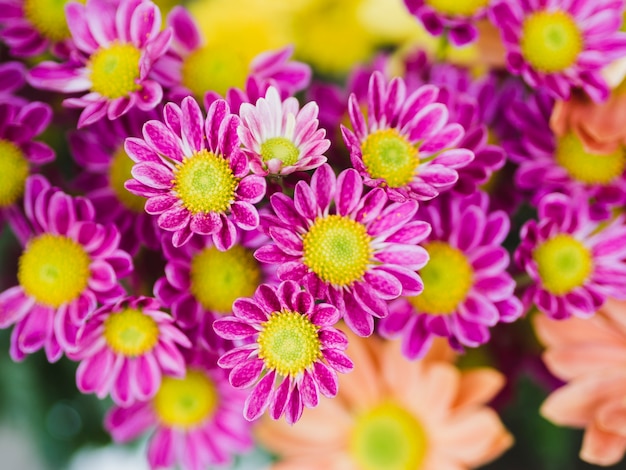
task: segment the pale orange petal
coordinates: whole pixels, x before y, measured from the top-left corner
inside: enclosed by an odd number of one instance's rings
[[[436,455],[424,462],[423,467],[419,470],[466,470],[468,468],[442,455]]]
[[[620,345],[616,345],[612,343],[578,343],[567,346],[552,348],[544,352],[543,359],[549,370],[555,375],[563,380],[568,381],[589,374],[599,373],[604,370],[626,370],[626,344]]]
[[[271,467],[272,470],[360,470],[351,458],[345,452],[338,452],[333,454],[320,453],[312,457],[306,458],[295,458],[278,462]]]
[[[566,320],[553,320],[541,314],[536,314],[533,319],[534,328],[540,341],[548,347],[555,347],[579,343],[595,343],[604,344],[608,343],[618,345],[624,344],[624,338],[616,328],[598,315],[588,319],[582,319],[574,317]]]
[[[596,421],[599,427],[605,431],[626,437],[626,402],[623,396],[619,397],[615,397],[615,399],[607,402],[599,409],[596,415]]]
[[[465,371],[461,374],[461,379],[459,387],[459,393],[453,407],[457,409],[464,407],[487,403],[501,390],[505,383],[505,379],[504,375],[493,369],[487,368],[479,368],[471,370]]]
[[[596,423],[591,423],[584,435],[582,446],[580,453],[580,458],[585,461],[597,465],[602,465],[606,466],[618,463],[623,457],[626,450],[626,437],[620,436],[603,430],[598,427]]]
[[[602,307],[601,306],[600,312],[604,315],[618,327],[624,335],[626,340],[626,301],[620,301],[612,299],[607,299]]]
[[[456,367],[446,362],[431,362],[423,364],[423,372],[419,375],[414,376],[398,383],[395,395],[408,409],[416,414],[424,422],[440,420],[449,413],[451,408],[457,397],[461,374]]]

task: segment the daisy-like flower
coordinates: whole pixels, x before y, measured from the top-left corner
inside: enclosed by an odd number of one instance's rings
[[[227,251],[219,251],[208,237],[193,236],[187,244],[175,249],[169,239],[163,239],[163,252],[167,261],[165,268],[165,276],[158,279],[154,286],[154,294],[164,306],[170,309],[177,324],[187,332],[195,343],[199,342],[209,349],[222,353],[226,346],[222,338],[216,335],[212,326],[214,320],[232,312],[233,301],[241,297],[251,297],[259,285],[270,280],[269,266],[254,259],[254,250],[269,241],[268,237],[257,230],[248,232],[238,232],[236,243]]]
[[[117,280],[132,272],[132,261],[129,255],[118,248],[120,237],[116,228],[111,225],[101,225],[94,222],[94,209],[89,201],[81,197],[73,198],[50,185],[43,177],[36,175],[28,178],[26,182],[25,203],[26,221],[31,233],[24,250],[20,256],[17,274],[18,285],[0,293],[0,329],[15,325],[12,332],[10,353],[13,360],[20,360],[43,347],[50,362],[58,360],[64,351],[69,351],[75,347],[77,331],[84,319],[96,309],[98,303],[109,303],[119,300],[124,294],[124,290]]]
[[[521,241],[515,253],[515,260],[527,273],[534,283],[525,290],[523,299],[527,305],[534,302],[538,309],[554,319],[563,319],[571,316],[590,317],[610,297],[621,299],[626,298],[626,243],[626,226],[623,215],[609,221],[596,222],[590,219],[588,206],[585,200],[554,193],[544,197],[538,204],[538,220],[528,220],[521,229]]]
[[[188,362],[186,373],[183,378],[165,375],[154,398],[146,402],[138,402],[128,407],[115,406],[106,414],[104,425],[116,442],[127,442],[150,430],[154,430],[149,440],[147,452],[148,461],[152,469],[172,468],[178,464],[182,470],[204,470],[210,465],[231,464],[233,455],[249,450],[252,446],[250,423],[243,418],[241,411],[246,393],[235,389],[229,384],[226,372],[216,366],[214,357],[206,357],[194,352]]]
[[[421,358],[428,350],[435,336],[447,337],[452,347],[459,350],[464,346],[475,347],[487,342],[490,337],[489,328],[500,322],[513,322],[523,314],[522,303],[513,294],[515,282],[506,271],[509,263],[509,254],[501,245],[509,232],[510,223],[507,215],[502,211],[489,212],[489,200],[483,192],[463,198],[456,196],[443,195],[421,207],[419,216],[431,224],[433,233],[422,243],[429,255],[429,261],[419,272],[424,284],[424,290],[420,295],[394,300],[389,307],[390,315],[380,321],[380,333],[390,337],[402,337],[402,352],[410,359]]]
[[[297,171],[304,171],[314,169],[325,163],[327,159],[323,154],[330,146],[330,141],[325,138],[325,129],[318,129],[318,105],[314,102],[308,102],[301,110],[297,98],[291,97],[282,102],[277,89],[272,86],[268,89],[264,98],[259,98],[254,105],[244,102],[240,108],[241,125],[238,130],[244,152],[250,157],[250,167],[254,173],[262,175],[287,175]]]
[[[579,458],[596,465],[608,466],[616,464],[622,460],[626,452],[626,433],[622,418],[626,412],[626,366],[626,302],[608,299],[602,308],[590,319],[571,318],[565,321],[555,321],[541,315],[534,317],[535,332],[546,347],[543,359],[550,371],[567,383],[551,393],[541,407],[541,415],[558,425],[585,429]]]
[[[144,211],[145,198],[133,194],[126,189],[124,185],[132,177],[131,170],[134,163],[124,149],[125,138],[140,136],[143,124],[149,119],[158,117],[156,111],[146,112],[134,109],[125,115],[113,121],[103,120],[80,130],[70,132],[68,138],[70,151],[76,162],[85,170],[75,177],[74,185],[92,202],[96,211],[97,220],[102,223],[114,223],[121,233],[122,238],[120,246],[134,256],[142,245],[153,250],[160,249],[160,232],[155,218]]]
[[[260,443],[278,456],[278,461],[272,465],[271,470],[318,470],[323,468],[349,470],[388,470],[392,469],[431,470],[467,470],[477,468],[496,458],[511,446],[513,440],[502,424],[496,412],[485,405],[500,389],[504,382],[503,376],[493,369],[483,368],[461,371],[448,362],[436,360],[410,362],[403,357],[397,344],[374,338],[365,339],[349,336],[350,350],[354,355],[355,366],[353,372],[340,376],[339,393],[335,399],[322,401],[316,409],[307,411],[296,425],[269,420],[261,421],[255,433]]]
[[[476,40],[478,33],[476,22],[486,16],[490,0],[463,0],[459,1],[441,0],[404,0],[406,7],[423,25],[426,30],[435,37],[446,33],[454,46],[461,46]]]
[[[569,99],[572,88],[581,88],[595,101],[603,101],[608,97],[609,89],[600,72],[603,67],[626,54],[626,33],[619,31],[625,6],[621,0],[597,0],[534,2],[520,2],[516,0],[498,0],[490,11],[490,17],[500,30],[507,53],[507,67],[513,73],[521,75],[532,88],[545,87],[555,97]]]
[[[261,261],[278,265],[277,274],[281,280],[291,279],[299,282],[318,298],[338,307],[349,327],[361,336],[368,336],[373,332],[374,317],[382,318],[388,314],[387,302],[403,295],[416,295],[422,292],[423,284],[416,271],[424,267],[428,259],[426,251],[417,244],[426,238],[431,230],[428,223],[412,220],[418,208],[416,200],[389,204],[386,194],[381,188],[375,188],[364,196],[362,179],[354,168],[345,170],[336,177],[330,166],[324,163],[313,175],[310,184],[301,181],[297,183],[293,200],[282,194],[274,194],[269,198],[276,216],[268,218],[268,233],[274,242],[258,249],[254,256]]]
[[[457,147],[464,135],[464,128],[459,123],[448,123],[448,110],[444,104],[436,102],[440,91],[435,85],[425,85],[408,94],[404,80],[398,76],[386,84],[381,72],[374,72],[369,82],[367,112],[367,122],[355,96],[351,95],[349,101],[349,114],[353,131],[343,126],[342,133],[350,154],[353,167],[363,176],[365,185],[385,188],[391,200],[400,201],[408,199],[425,200],[431,199],[458,182],[457,170],[472,161],[474,156],[470,150]]]
[[[126,297],[113,304],[101,307],[88,317],[78,334],[77,347],[70,355],[73,360],[80,361],[76,375],[77,388],[84,393],[94,393],[101,399],[110,394],[114,402],[121,406],[128,406],[137,401],[145,401],[155,396],[161,384],[163,374],[179,378],[185,375],[186,365],[180,347],[191,348],[191,342],[176,326],[172,317],[161,310],[162,306],[154,299],[146,297]]]
[[[244,345],[231,349],[219,358],[218,365],[230,370],[229,381],[234,388],[253,388],[245,402],[244,415],[250,421],[257,419],[269,408],[269,415],[276,420],[284,414],[287,422],[292,424],[299,420],[305,407],[312,408],[318,405],[319,393],[331,399],[337,394],[337,372],[346,373],[352,370],[353,364],[344,352],[348,345],[345,334],[333,327],[339,320],[341,315],[337,308],[329,304],[315,302],[315,298],[293,281],[283,281],[277,286],[263,284],[257,288],[252,298],[240,298],[233,303],[233,316],[218,319],[214,323],[215,332],[225,339],[243,341]]]
[[[105,117],[112,121],[135,107],[145,111],[153,109],[161,102],[163,93],[161,84],[149,77],[153,65],[167,50],[171,37],[171,29],[161,30],[161,12],[151,0],[122,0],[116,3],[105,0],[88,0],[85,5],[77,2],[69,2],[65,10],[73,43],[80,53],[72,55],[72,59],[62,64],[48,61],[40,63],[29,72],[28,81],[33,87],[67,93],[86,92],[82,97],[64,99],[64,105],[73,108],[84,108],[78,120],[79,128],[95,122]]]
[[[241,149],[237,131],[241,120],[235,115],[230,113],[229,105],[223,100],[215,101],[209,108],[205,120],[197,102],[191,97],[185,97],[180,107],[173,103],[166,104],[163,113],[163,121],[151,120],[143,126],[143,139],[127,138],[125,145],[126,152],[136,162],[131,171],[133,178],[124,185],[131,193],[147,198],[145,209],[149,214],[158,215],[158,224],[162,229],[173,232],[172,243],[178,247],[187,242],[193,233],[212,236],[213,244],[224,252],[235,244],[237,228],[245,231],[254,230],[259,224],[259,216],[255,205],[265,196],[266,184],[264,177],[249,174],[249,166],[247,158]]]

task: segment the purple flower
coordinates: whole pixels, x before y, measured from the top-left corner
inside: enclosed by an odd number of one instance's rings
[[[259,225],[259,216],[255,205],[265,196],[266,184],[264,177],[250,175],[248,161],[241,149],[237,131],[241,121],[236,115],[231,114],[227,103],[223,100],[216,101],[210,106],[205,120],[196,101],[190,96],[183,100],[181,107],[171,103],[166,104],[163,113],[163,121],[151,120],[143,126],[143,139],[127,138],[125,147],[127,154],[136,162],[132,169],[133,178],[126,183],[126,188],[134,194],[148,198],[144,208],[149,214],[158,215],[158,226],[173,233],[172,243],[178,247],[187,242],[193,233],[212,236],[213,243],[223,252],[234,245],[237,227],[245,231],[253,230]]]
[[[282,101],[276,88],[270,86],[264,98],[259,98],[254,105],[244,102],[240,108],[241,125],[238,130],[244,152],[249,156],[251,169],[254,173],[262,175],[287,175],[295,172],[315,169],[327,161],[323,154],[330,146],[330,141],[325,138],[325,129],[318,129],[318,105],[314,102],[309,102],[300,110],[297,98],[291,97]]]
[[[86,92],[82,97],[64,99],[64,105],[73,108],[84,108],[78,120],[79,128],[95,122],[105,117],[111,120],[123,115],[135,106],[144,111],[152,110],[161,102],[163,93],[161,84],[149,77],[154,63],[167,51],[171,36],[171,29],[161,30],[161,13],[157,6],[149,0],[122,0],[118,3],[105,0],[88,0],[85,5],[77,2],[68,3],[66,13],[73,42],[80,53],[72,55],[70,60],[62,64],[48,61],[40,63],[29,72],[28,81],[33,87],[67,93]]]
[[[387,302],[402,295],[418,295],[423,289],[422,281],[416,271],[426,264],[428,256],[425,250],[416,244],[428,235],[430,227],[426,222],[412,221],[418,207],[416,200],[389,204],[386,193],[377,187],[364,196],[362,179],[354,168],[345,170],[336,177],[331,167],[326,164],[316,170],[309,185],[301,180],[296,186],[293,200],[280,193],[272,195],[270,201],[276,216],[267,217],[268,232],[274,243],[257,249],[255,255],[260,261],[279,265],[277,272],[279,279],[297,281],[316,297],[335,305],[343,315],[348,326],[360,336],[369,336],[373,330],[373,317],[381,318],[387,316]],[[334,201],[334,211],[329,209]]]
[[[552,193],[541,199],[538,208],[538,220],[528,220],[521,229],[521,241],[515,253],[516,262],[525,270],[533,282],[524,293],[523,300],[528,306],[534,302],[538,309],[554,319],[564,319],[573,316],[588,317],[594,314],[607,298],[626,299],[626,242],[626,228],[623,215],[608,221],[597,222],[590,219],[588,206],[584,198]]]
[[[101,399],[110,394],[114,402],[121,406],[128,406],[137,401],[145,401],[155,396],[161,384],[162,374],[180,378],[184,376],[186,368],[185,361],[179,347],[190,347],[191,343],[175,324],[171,316],[161,310],[161,306],[156,300],[146,297],[127,297],[112,305],[103,306],[90,315],[79,331],[76,349],[69,354],[73,360],[80,361],[76,375],[77,386],[82,393],[94,393]]]
[[[446,194],[422,206],[418,215],[432,225],[432,234],[422,243],[429,255],[429,262],[419,272],[424,284],[424,291],[418,296],[406,297],[393,301],[389,307],[390,314],[380,322],[380,332],[387,337],[402,337],[402,348],[404,355],[411,359],[424,357],[435,336],[446,337],[456,350],[463,346],[476,347],[489,341],[489,328],[500,322],[513,322],[523,313],[522,304],[513,294],[515,283],[506,270],[509,263],[509,254],[501,245],[509,232],[509,219],[503,211],[489,212],[489,201],[484,193],[476,193],[468,198]]]
[[[132,272],[132,261],[129,255],[118,248],[120,234],[113,225],[101,225],[94,222],[94,209],[89,201],[81,197],[74,198],[51,186],[43,177],[36,175],[28,178],[26,183],[24,232],[28,234],[25,248],[19,259],[17,277],[19,284],[0,293],[0,329],[15,325],[11,338],[11,357],[16,361],[44,347],[49,362],[57,361],[64,351],[70,351],[75,347],[77,330],[87,316],[96,310],[97,304],[115,302],[124,295],[124,290],[117,280]]]
[[[320,393],[329,398],[334,397],[338,392],[337,372],[346,373],[353,369],[353,364],[343,351],[347,348],[348,342],[346,335],[332,326],[340,319],[340,311],[330,304],[316,303],[314,297],[293,281],[284,281],[278,287],[267,284],[260,285],[252,298],[240,298],[233,303],[233,316],[218,319],[213,323],[216,333],[226,339],[245,341],[244,345],[232,349],[220,357],[217,365],[230,370],[229,381],[234,388],[253,388],[245,403],[244,416],[249,420],[257,419],[269,408],[272,419],[278,419],[284,414],[287,422],[292,425],[301,417],[304,406],[311,408],[317,406]]]
[[[116,442],[127,442],[141,435],[149,429],[155,429],[148,442],[147,458],[151,468],[172,468],[177,465],[186,470],[204,470],[210,465],[231,464],[233,455],[249,450],[253,444],[250,425],[243,417],[241,411],[245,397],[244,393],[231,387],[224,371],[215,365],[215,359],[195,354],[190,358],[184,378],[165,375],[154,398],[146,402],[138,402],[128,407],[115,406],[106,414],[104,425]]]
[[[544,87],[556,98],[569,99],[572,88],[581,88],[595,101],[604,101],[610,92],[599,71],[605,66],[626,53],[626,33],[619,31],[623,21],[624,6],[622,0],[556,0],[525,2],[517,0],[498,0],[490,11],[491,20],[500,30],[503,42],[507,50],[507,66],[512,73],[521,75],[532,88]]]
[[[408,94],[404,80],[398,76],[386,84],[381,72],[373,72],[369,83],[367,113],[367,122],[355,96],[351,95],[349,102],[349,113],[353,131],[342,126],[343,137],[350,152],[352,164],[364,178],[365,185],[384,188],[391,200],[400,201],[408,199],[427,200],[437,196],[440,192],[453,186],[458,180],[458,169],[472,161],[474,156],[471,150],[457,147],[464,135],[464,129],[460,124],[448,122],[449,112],[445,105],[437,102],[439,90],[435,85],[425,85]]]

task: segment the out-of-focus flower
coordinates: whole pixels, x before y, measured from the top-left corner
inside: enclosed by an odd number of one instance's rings
[[[292,426],[282,422],[266,420],[260,423],[255,434],[263,445],[278,455],[279,460],[272,466],[272,470],[316,470],[323,468],[349,470],[379,470],[402,469],[437,470],[447,469],[466,470],[478,467],[496,458],[512,444],[512,439],[493,410],[485,405],[503,385],[503,377],[495,370],[484,368],[461,372],[448,362],[434,360],[409,362],[402,355],[397,343],[382,341],[375,337],[363,339],[350,335],[350,353],[355,362],[354,372],[340,376],[339,394],[332,400],[323,400],[316,409],[306,411],[299,422]]]
[[[161,310],[161,305],[154,299],[146,297],[127,297],[111,305],[104,306],[92,313],[79,330],[76,349],[68,355],[74,360],[80,361],[76,375],[76,380],[79,390],[84,393],[95,393],[100,399],[110,394],[114,402],[121,406],[128,406],[137,401],[145,401],[154,397],[161,384],[163,374],[179,378],[185,375],[185,361],[179,347],[191,347],[191,342],[178,328],[169,314]]]
[[[425,85],[408,94],[403,79],[398,77],[387,83],[381,72],[373,72],[369,84],[367,110],[367,121],[355,95],[351,95],[349,102],[349,112],[352,130],[342,126],[342,133],[350,153],[352,164],[364,178],[365,185],[383,188],[394,202],[410,199],[425,200],[431,199],[458,181],[457,169],[463,167],[473,160],[474,156],[470,150],[457,147],[464,135],[464,128],[458,123],[448,123],[449,114],[446,105],[436,102],[440,91],[435,85]]]
[[[173,233],[173,246],[182,246],[194,233],[212,236],[213,243],[221,250],[228,250],[235,243],[237,227],[243,230],[253,230],[259,225],[259,215],[255,205],[265,196],[266,184],[264,177],[249,174],[248,159],[241,149],[237,131],[240,124],[239,117],[231,113],[228,104],[223,100],[216,101],[210,106],[205,119],[197,102],[191,97],[186,97],[180,107],[173,103],[165,104],[162,120],[149,120],[143,127],[143,138],[127,138],[125,146],[126,152],[136,162],[131,171],[133,178],[126,183],[125,187],[134,194],[148,198],[145,205],[146,212],[158,216],[158,226]]]
[[[169,468],[179,465],[185,470],[204,470],[210,465],[231,464],[234,455],[249,450],[252,446],[250,425],[241,415],[245,394],[230,385],[225,372],[215,365],[215,357],[194,353],[188,361],[186,375],[182,378],[165,375],[154,398],[146,402],[138,402],[128,407],[115,406],[106,414],[104,425],[116,442],[127,442],[154,428],[148,444],[148,461],[152,469]]]
[[[294,172],[315,169],[327,161],[323,154],[330,146],[330,141],[325,138],[325,129],[318,129],[318,105],[314,102],[309,102],[301,110],[297,98],[291,97],[282,101],[276,88],[270,87],[264,97],[257,100],[255,105],[242,103],[239,113],[242,122],[237,131],[244,151],[250,158],[250,167],[254,173],[262,175],[287,175]]]
[[[538,220],[528,220],[521,229],[521,241],[515,253],[516,262],[523,268],[533,281],[523,294],[523,301],[528,306],[533,302],[542,312],[555,319],[565,319],[571,316],[588,317],[594,314],[607,298],[612,297],[621,299],[626,298],[626,242],[626,226],[623,215],[609,221],[597,222],[590,219],[588,204],[584,199],[553,193],[541,199],[538,208]]]
[[[541,415],[558,425],[585,429],[580,456],[584,461],[603,466],[613,465],[621,461],[626,451],[626,430],[623,424],[623,418],[626,414],[626,332],[626,302],[608,299],[600,310],[592,317],[587,319],[571,318],[565,321],[555,321],[541,315],[534,317],[534,324],[537,334],[546,347],[543,358],[550,371],[567,384],[551,393],[541,407]]]
[[[382,334],[393,337],[402,336],[402,353],[410,359],[424,357],[435,336],[447,337],[454,348],[459,350],[463,346],[476,347],[489,341],[489,328],[500,322],[513,322],[523,314],[522,304],[513,294],[515,283],[506,270],[509,263],[509,254],[501,245],[508,234],[510,224],[507,215],[501,211],[489,212],[489,201],[485,194],[477,193],[472,197],[462,198],[458,196],[442,195],[421,207],[418,217],[430,223],[432,227],[431,235],[422,243],[429,255],[429,261],[419,272],[424,284],[424,291],[418,296],[401,298],[392,302],[389,307],[390,315],[380,321],[380,330]]]
[[[150,77],[150,72],[154,64],[167,50],[171,37],[171,29],[161,30],[161,15],[157,6],[149,0],[122,0],[118,3],[105,0],[88,0],[85,5],[77,2],[68,3],[66,13],[73,43],[79,52],[64,63],[45,61],[34,67],[28,75],[29,84],[37,88],[67,93],[86,92],[82,97],[64,99],[64,105],[73,108],[84,108],[78,120],[79,128],[95,122],[105,117],[112,120],[123,115],[135,106],[144,111],[153,110],[161,101],[163,96],[162,85]]]
[[[346,373],[352,370],[353,364],[344,352],[348,344],[345,334],[333,327],[340,319],[340,312],[335,306],[325,303],[316,303],[315,298],[293,281],[283,281],[277,286],[263,284],[257,288],[252,298],[240,298],[233,303],[233,316],[217,319],[214,323],[215,332],[225,339],[243,341],[243,345],[230,350],[220,357],[217,365],[230,370],[229,381],[236,388],[253,388],[245,403],[244,414],[247,420],[256,420],[269,408],[270,417],[277,420],[284,414],[287,422],[293,424],[301,417],[304,407],[312,408],[318,405],[319,393],[332,399],[337,393],[337,372]]]
[[[620,31],[624,9],[622,0],[584,0],[573,2],[520,2],[516,0],[498,0],[490,10],[491,20],[500,30],[507,52],[507,67],[512,73],[521,75],[532,88],[544,88],[555,97],[569,100],[572,88],[581,88],[595,101],[603,101],[608,97],[609,89],[600,72],[603,67],[626,53],[626,33]]]
[[[25,248],[19,259],[17,276],[19,284],[0,293],[0,329],[15,325],[11,337],[11,357],[15,360],[21,360],[27,355],[44,347],[49,362],[57,361],[64,352],[75,348],[77,332],[85,318],[96,309],[98,302],[109,303],[116,301],[124,295],[124,290],[117,280],[132,272],[132,261],[129,255],[118,248],[120,238],[119,233],[113,225],[101,225],[94,222],[94,208],[89,201],[81,197],[73,198],[49,184],[46,179],[38,175],[27,178],[24,204],[26,216],[24,223],[30,231]]]
[[[349,327],[361,336],[368,336],[373,332],[374,317],[382,318],[388,314],[387,302],[402,295],[417,295],[423,290],[423,284],[416,271],[426,264],[428,257],[426,251],[416,244],[429,235],[430,227],[426,222],[412,221],[418,206],[415,201],[388,204],[387,196],[382,189],[376,188],[363,196],[363,181],[355,169],[346,169],[336,177],[331,167],[327,163],[316,170],[309,184],[299,180],[296,186],[293,200],[283,194],[273,194],[270,199],[275,215],[266,218],[264,224],[274,242],[258,249],[254,255],[260,261],[278,265],[277,274],[281,280],[296,280],[318,299],[322,299],[338,307]],[[334,210],[329,210],[334,201]]]

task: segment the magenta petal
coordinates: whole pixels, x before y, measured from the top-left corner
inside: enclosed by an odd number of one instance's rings
[[[271,237],[277,245],[278,248],[287,255],[296,256],[301,256],[303,251],[303,240],[295,233],[291,229],[279,227],[270,227],[269,233]]]
[[[173,466],[175,462],[175,449],[173,435],[175,431],[173,429],[166,427],[159,427],[150,440],[147,451],[148,462],[149,462],[152,468],[169,468]]]
[[[218,319],[213,323],[213,327],[216,333],[221,337],[225,339],[235,340],[247,338],[259,332],[251,325],[233,318],[226,317]]]
[[[172,181],[174,176],[171,170],[164,165],[157,164],[150,162],[141,162],[134,165],[131,171],[132,176],[141,183],[149,187],[157,189],[168,189],[172,187]]]
[[[248,202],[240,201],[236,201],[231,206],[231,211],[235,224],[243,230],[250,231],[258,227],[260,220],[258,212],[254,206]]]
[[[110,375],[114,361],[114,356],[108,348],[103,348],[94,355],[82,361],[79,365],[76,372],[76,383],[79,390],[83,393],[95,393],[100,397],[104,397],[108,392],[108,385],[110,382]]]
[[[348,346],[348,339],[346,335],[343,331],[332,328],[327,328],[320,330],[318,336],[323,345],[324,349],[332,349],[345,350]]]
[[[323,351],[323,355],[330,367],[341,373],[347,373],[353,370],[354,364],[348,357],[348,356],[341,351],[334,349],[326,349]]]
[[[422,247],[417,245],[399,244],[392,244],[375,254],[375,259],[385,264],[390,264],[401,265],[412,270],[418,270],[424,267],[428,261],[429,256],[426,250]]]
[[[293,259],[293,257],[287,255],[276,245],[266,245],[259,248],[255,251],[254,256],[257,260],[263,263],[277,264],[282,263],[286,263],[293,264],[289,261]],[[298,265],[302,265],[302,263],[298,261],[299,262],[292,262]],[[308,271],[308,268],[304,267],[305,271]]]
[[[115,406],[109,410],[104,419],[104,426],[116,442],[126,442],[136,438],[150,427],[155,424],[156,418],[152,406],[147,403],[138,403],[125,408]]]
[[[304,370],[300,386],[300,390],[302,401],[305,406],[309,408],[313,408],[317,406],[319,398],[318,386],[314,379],[308,370]]]
[[[46,340],[53,332],[53,323],[54,311],[51,307],[47,307],[42,305],[36,304],[31,310],[22,323],[23,327],[22,331],[18,339],[19,348],[26,354],[32,353],[42,348]]]
[[[331,326],[335,324],[340,320],[341,314],[337,308],[333,305],[324,303],[319,303],[314,306],[313,315],[312,313],[311,318],[312,322],[321,327],[327,326]]]
[[[289,377],[285,377],[282,382],[276,390],[272,401],[270,407],[270,415],[273,419],[278,420],[285,410],[290,393],[291,389],[291,380]]]
[[[157,220],[159,227],[165,230],[172,231],[180,230],[189,223],[191,216],[190,212],[185,207],[177,206],[161,214]]]
[[[360,200],[363,190],[363,183],[361,178],[357,171],[353,169],[347,169],[340,174],[337,178],[337,185],[336,189],[337,193],[336,201],[337,207],[337,213],[340,215],[346,215],[352,212],[356,207]]]
[[[314,220],[317,215],[317,204],[314,193],[308,185],[302,181],[299,181],[296,186],[294,194],[294,202],[297,212],[302,216],[309,220]]]
[[[303,411],[303,403],[302,398],[300,392],[296,386],[292,391],[288,402],[285,411],[285,417],[287,424],[291,425],[298,421],[302,415]]]
[[[142,401],[146,400],[154,396],[158,390],[161,384],[161,370],[153,354],[149,353],[136,358],[136,373],[134,378],[135,384],[136,398]]]
[[[224,214],[220,214],[220,219],[222,223],[220,230],[212,235],[212,240],[216,248],[221,251],[226,251],[233,247],[237,238],[237,230],[234,224]]]
[[[260,359],[254,359],[237,364],[230,372],[229,379],[231,385],[236,388],[247,388],[257,381],[260,376],[264,366],[264,361]]]
[[[315,196],[315,199],[321,211],[324,212],[329,206],[331,201],[335,194],[336,179],[335,174],[330,165],[324,164],[316,170],[311,179],[310,186]]]
[[[380,296],[382,299],[389,300],[397,298],[402,292],[402,284],[396,277],[389,273],[378,269],[371,269],[364,274],[364,279],[370,288],[376,291],[376,295]]]
[[[321,362],[317,361],[313,364],[313,372],[320,391],[325,397],[332,398],[337,394],[338,388],[338,381],[336,372]]]
[[[258,383],[247,398],[244,405],[244,416],[248,421],[252,421],[260,417],[263,412],[267,409],[272,395],[272,390],[276,376],[276,372],[272,370],[264,377]]]
[[[218,232],[222,226],[221,224],[219,215],[213,212],[207,213],[198,213],[191,216],[190,228],[192,232],[197,233],[203,235],[212,235]]]
[[[366,337],[372,335],[374,324],[372,315],[365,310],[352,296],[347,294],[342,299],[344,302],[344,320],[349,328],[358,335],[362,337]]]
[[[115,403],[121,406],[127,406],[131,403],[133,398],[132,393],[132,386],[131,382],[134,378],[132,374],[136,368],[132,367],[131,361],[125,358],[120,358],[122,363],[117,376],[114,381],[113,387],[111,391],[111,397]]]

